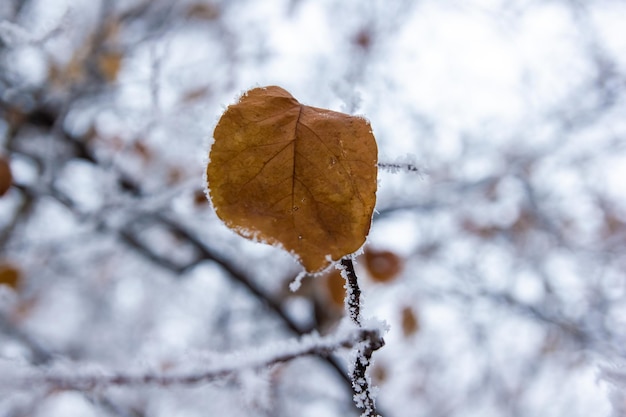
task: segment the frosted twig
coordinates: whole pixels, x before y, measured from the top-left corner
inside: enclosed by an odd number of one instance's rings
[[[280,363],[287,362],[300,357],[313,355],[327,356],[341,348],[352,348],[363,343],[370,345],[369,340],[379,333],[375,330],[359,329],[352,328],[330,336],[322,337],[315,335],[309,335],[294,341],[259,348],[249,351],[223,355],[207,355],[210,362],[218,364],[217,366],[202,365],[201,360],[193,360],[189,363],[182,362],[181,367],[193,370],[161,372],[148,371],[130,372],[112,372],[104,370],[85,369],[90,365],[72,364],[70,369],[40,371],[36,368],[22,369],[18,367],[0,367],[0,388],[18,390],[41,386],[47,386],[54,389],[63,390],[89,391],[94,389],[115,386],[138,386],[153,385],[157,386],[192,385],[220,380],[234,375],[244,370],[265,368]],[[203,353],[196,356],[202,359]]]
[[[367,374],[367,369],[370,363],[373,352],[379,349],[384,345],[384,341],[381,336],[377,331],[370,331],[367,338],[357,346],[354,363],[351,372],[352,385],[354,392],[354,400],[356,405],[364,410],[361,417],[379,417],[371,390],[369,378]],[[342,276],[346,279],[346,307],[351,321],[360,328],[363,328],[361,313],[361,292],[352,259],[348,257],[341,259]]]
[[[424,170],[418,167],[415,156],[408,154],[407,155],[398,157],[392,161],[382,161],[377,164],[379,169],[387,171],[394,174],[402,171],[411,173],[415,173],[419,175],[424,174]]]
[[[377,164],[380,169],[387,171],[391,173],[397,173],[401,171],[412,172],[422,174],[422,170],[416,165],[412,162],[380,162]]]
[[[153,124],[159,118],[161,110],[160,102],[161,90],[159,81],[161,76],[162,66],[162,56],[157,51],[154,45],[150,49],[151,66],[150,79],[150,93],[153,116]]]
[[[68,17],[69,13],[66,12],[58,25],[40,34],[34,34],[29,30],[12,22],[5,20],[0,21],[0,41],[1,41],[10,48],[20,46],[28,45],[39,46],[60,33],[68,21]]]
[[[346,281],[346,306],[349,316],[353,323],[360,327],[361,325],[361,316],[360,312],[361,306],[361,293],[352,260],[349,258],[345,258],[341,260],[341,267],[343,268],[342,275]]]
[[[617,386],[622,387],[626,386],[626,372],[623,367],[609,366],[605,365],[600,367],[600,377],[605,380]]]

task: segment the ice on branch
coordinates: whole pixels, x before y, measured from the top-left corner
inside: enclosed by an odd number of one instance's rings
[[[36,45],[46,41],[60,32],[61,28],[68,20],[66,15],[61,20],[59,25],[39,34],[34,34],[23,27],[9,21],[5,20],[0,21],[0,40],[9,48],[24,45]]]
[[[346,323],[331,335],[322,337],[316,334],[307,335],[301,338],[229,354],[216,354],[212,352],[198,352],[187,355],[166,371],[154,371],[160,367],[153,365],[148,365],[128,371],[115,371],[98,364],[65,362],[55,364],[43,371],[36,367],[4,361],[0,363],[0,392],[10,391],[31,390],[36,387],[63,390],[87,391],[114,386],[138,386],[154,385],[158,386],[191,385],[216,381],[244,371],[257,370],[305,356],[315,355],[325,357],[343,348],[374,344],[381,338],[377,329],[359,328]]]
[[[398,157],[392,161],[380,161],[378,164],[379,169],[392,173],[407,172],[423,175],[424,173],[423,169],[419,168],[414,155],[407,154],[404,156]]]
[[[302,281],[307,275],[306,271],[303,271],[299,273],[289,285],[290,291],[292,292],[296,292],[301,287]]]
[[[613,410],[612,416],[618,417],[626,415],[626,366],[620,365],[622,366],[601,366],[598,378],[605,381],[609,382],[611,386],[610,388],[609,397]]]

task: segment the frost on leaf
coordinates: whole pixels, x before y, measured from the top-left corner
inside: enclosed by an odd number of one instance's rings
[[[361,248],[369,231],[375,200],[377,181],[377,146],[369,124],[365,119],[328,110],[302,105],[286,91],[278,86],[251,89],[235,104],[228,107],[216,126],[207,171],[210,198],[218,216],[231,228],[244,236],[280,246],[297,256],[308,272],[317,272],[327,267],[332,262]]]

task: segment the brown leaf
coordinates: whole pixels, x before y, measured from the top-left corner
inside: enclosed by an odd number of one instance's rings
[[[212,21],[216,19],[220,16],[220,10],[216,4],[208,3],[197,3],[190,6],[187,11],[187,18],[194,18],[200,20]]]
[[[230,106],[222,116],[214,132],[215,141],[211,149],[207,175],[211,200],[218,216],[231,228],[246,237],[280,245],[298,257],[307,271],[316,272],[326,268],[331,262],[355,251],[363,244],[369,231],[375,201],[377,170],[377,146],[369,124],[365,119],[332,111],[302,105],[286,91],[278,86],[252,89],[243,96],[238,103]]]
[[[379,282],[387,282],[393,280],[401,271],[403,267],[403,261],[399,256],[389,251],[380,251],[366,248],[364,255],[365,265],[372,279]]]
[[[101,73],[105,79],[109,82],[113,82],[116,80],[122,65],[123,54],[118,51],[109,51],[101,53],[98,57],[98,66]]]
[[[341,275],[339,270],[334,269],[326,275],[325,280],[326,288],[329,298],[335,306],[343,308],[344,304],[344,300],[346,296],[345,279]]]
[[[85,81],[86,77],[86,63],[93,49],[93,36],[88,36],[84,41],[84,43],[74,50],[70,60],[66,63],[57,63],[53,61],[49,61],[48,74],[48,80],[50,84],[56,88],[63,90],[73,85],[77,85]]]
[[[389,377],[389,373],[386,366],[378,362],[376,362],[372,368],[371,372],[371,376],[372,380],[374,386],[379,386],[386,382]]]
[[[5,264],[0,264],[0,285],[5,285],[15,290],[17,289],[21,281],[21,273],[19,269],[12,265],[4,263]]]
[[[356,33],[353,38],[353,42],[356,46],[365,51],[369,50],[371,48],[373,41],[373,34],[370,28],[363,28]]]
[[[199,189],[193,192],[193,202],[194,206],[199,207],[206,205],[208,202],[207,197],[203,189]]]
[[[137,139],[139,140],[134,141],[132,147],[133,152],[140,157],[145,164],[151,162],[154,157],[154,154],[152,150],[145,140]]]
[[[402,309],[402,328],[404,336],[408,337],[418,332],[420,327],[419,320],[417,316],[411,307],[407,306]]]
[[[346,293],[346,289],[344,288],[345,280],[337,269],[329,269],[322,276],[309,280],[313,288],[312,294],[301,294],[313,301],[316,329],[322,334],[327,334],[334,329],[341,320],[344,315],[344,301]]]
[[[12,180],[13,180],[11,171],[9,163],[4,157],[0,157],[0,196],[2,196],[8,191],[12,184]]]
[[[626,223],[614,206],[603,204],[601,205],[603,222],[601,232],[601,237],[604,239],[612,239],[617,238],[620,236],[626,236]]]

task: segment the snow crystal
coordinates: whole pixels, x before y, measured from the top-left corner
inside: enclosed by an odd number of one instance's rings
[[[306,271],[301,271],[294,279],[289,285],[290,290],[291,292],[295,292],[301,287],[302,281],[306,276],[307,275]]]
[[[379,319],[375,317],[371,317],[363,320],[363,327],[369,330],[373,330],[377,332],[381,337],[389,332],[391,326],[384,320]]]

